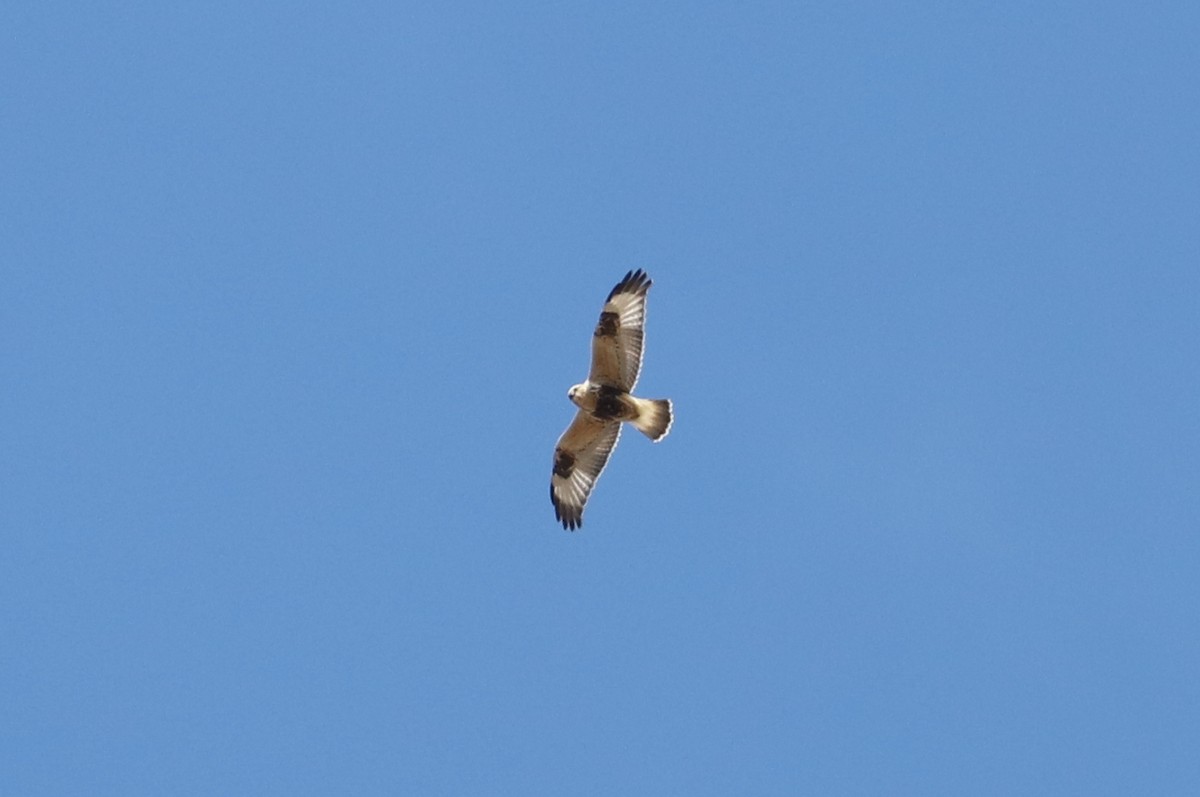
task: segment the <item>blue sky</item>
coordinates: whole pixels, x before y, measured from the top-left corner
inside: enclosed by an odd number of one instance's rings
[[[465,4],[34,3],[0,11],[0,321],[5,429],[0,455],[0,794],[1187,794],[1200,787],[1200,334],[1200,55],[1200,11],[1185,3]],[[643,395],[672,397],[678,420],[661,445],[626,433],[575,534],[557,527],[546,493],[554,442],[574,413],[564,391],[586,374],[590,332],[606,292],[629,268],[652,275]]]

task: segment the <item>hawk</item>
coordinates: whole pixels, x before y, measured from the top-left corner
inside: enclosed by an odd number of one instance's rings
[[[580,410],[556,444],[550,489],[556,516],[565,529],[574,530],[582,526],[583,509],[620,436],[622,422],[629,422],[654,442],[662,440],[670,430],[673,420],[672,403],[666,399],[643,399],[630,395],[638,379],[642,358],[647,294],[652,282],[644,271],[639,269],[627,273],[608,295],[593,334],[591,367],[587,380],[570,388],[567,396]]]

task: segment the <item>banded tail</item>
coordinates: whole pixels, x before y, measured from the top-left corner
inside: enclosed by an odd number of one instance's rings
[[[635,427],[653,441],[657,442],[664,438],[669,432],[673,422],[673,409],[671,401],[667,399],[644,399],[632,397],[638,410],[638,416],[631,420]]]

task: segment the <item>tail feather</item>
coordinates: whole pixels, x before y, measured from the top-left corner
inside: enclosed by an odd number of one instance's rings
[[[669,432],[673,421],[673,409],[671,401],[667,399],[643,399],[637,398],[638,417],[632,421],[636,428],[653,441],[657,442],[664,438]]]

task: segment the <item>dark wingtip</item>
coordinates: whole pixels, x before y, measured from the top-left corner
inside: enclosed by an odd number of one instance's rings
[[[616,285],[610,292],[606,300],[610,300],[619,293],[629,292],[630,293],[640,293],[644,294],[648,290],[652,283],[646,272],[640,268],[628,272]]]
[[[582,513],[575,515],[569,515],[560,508],[560,504],[555,493],[553,483],[550,484],[550,495],[552,503],[554,507],[556,520],[560,521],[564,529],[573,531],[582,526]]]

